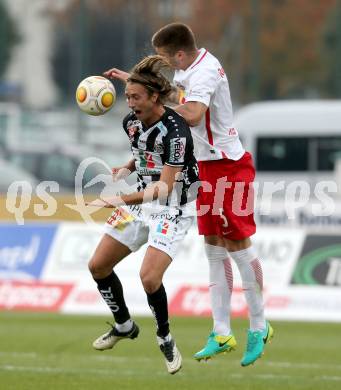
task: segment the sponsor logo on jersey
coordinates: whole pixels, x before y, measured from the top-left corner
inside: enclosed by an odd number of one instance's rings
[[[163,218],[162,219],[175,223],[176,224],[180,223],[179,222],[179,218],[178,220],[179,215],[173,215],[170,213],[164,213],[160,214],[151,214],[151,216],[150,216],[152,220]]]
[[[145,152],[141,152],[140,155],[140,167],[151,168],[155,168],[155,163],[153,159],[153,155],[151,153]]]
[[[230,136],[234,136],[238,135],[237,130],[234,128],[229,128],[228,131],[228,135]]]
[[[218,72],[221,77],[223,78],[225,76],[225,72],[223,68],[218,68]]]
[[[140,217],[142,214],[142,210],[140,206],[136,205],[132,205],[128,206],[129,210],[129,214],[130,212],[133,216],[137,217]]]
[[[186,138],[184,137],[179,137],[170,140],[170,162],[177,163],[183,163],[184,161],[186,142]]]
[[[154,245],[155,244],[159,246],[162,246],[167,248],[167,244],[169,243],[160,240],[154,239],[153,243],[154,241]]]
[[[169,222],[163,221],[161,221],[157,226],[156,232],[164,235],[167,235],[169,227]]]
[[[143,168],[139,168],[137,172],[140,176],[145,176],[160,175],[161,173],[161,169],[153,169]]]
[[[127,225],[135,219],[134,216],[128,213],[124,210],[120,208],[118,208],[114,210],[112,214],[107,221],[107,224],[111,225],[114,228],[120,231],[123,231],[126,227]]]

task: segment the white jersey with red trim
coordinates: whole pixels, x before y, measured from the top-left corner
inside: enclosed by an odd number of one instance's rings
[[[208,108],[204,117],[199,125],[191,128],[194,141],[195,150],[195,154],[198,161],[215,160],[226,158],[233,160],[238,160],[244,155],[245,151],[240,141],[237,129],[233,125],[233,116],[232,105],[228,81],[223,68],[217,59],[205,49],[201,48],[197,59],[185,70],[175,70],[174,82],[183,92],[181,103],[192,101],[196,101],[205,104]]]

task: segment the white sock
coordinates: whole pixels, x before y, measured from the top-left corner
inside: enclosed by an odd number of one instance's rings
[[[133,321],[130,319],[128,319],[128,320],[121,324],[116,323],[115,326],[115,327],[118,331],[123,333],[128,332],[132,329],[133,325]]]
[[[242,250],[233,252],[229,252],[231,257],[233,258],[237,265],[241,276],[243,288],[249,311],[250,323],[250,329],[252,331],[265,329],[266,325],[264,315],[263,294],[262,296],[263,282],[262,268],[254,249],[251,245],[249,248]]]
[[[231,297],[233,285],[233,279],[231,263],[226,250],[224,247],[216,246],[205,244],[205,251],[208,259],[209,267],[209,286],[213,323],[213,331],[221,335],[229,335],[231,332],[230,317],[230,311]]]
[[[159,345],[161,345],[165,343],[166,342],[170,342],[172,339],[172,337],[170,333],[168,333],[168,335],[164,337],[161,337],[157,336],[157,341]]]

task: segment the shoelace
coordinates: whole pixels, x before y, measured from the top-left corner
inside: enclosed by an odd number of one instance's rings
[[[164,342],[164,343],[160,345],[160,348],[163,353],[168,361],[172,361],[174,357],[173,354],[173,345],[174,345],[173,341],[168,341],[170,342]]]
[[[247,344],[247,352],[252,352],[254,348],[257,343],[258,339],[261,335],[261,333],[259,332],[250,332],[248,333]]]

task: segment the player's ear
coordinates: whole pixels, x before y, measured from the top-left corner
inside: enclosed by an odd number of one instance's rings
[[[154,92],[153,93],[151,97],[153,103],[156,103],[158,99],[159,95],[158,93]]]
[[[181,50],[180,50],[176,52],[174,56],[178,61],[181,60],[183,60],[186,55],[185,51]]]

